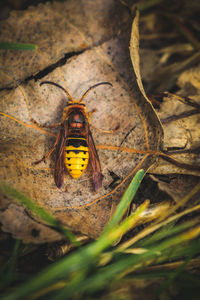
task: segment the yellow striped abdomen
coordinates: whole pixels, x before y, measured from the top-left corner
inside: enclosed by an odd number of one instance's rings
[[[78,178],[82,175],[88,164],[89,156],[88,148],[87,143],[85,138],[68,137],[65,149],[65,154],[64,159],[65,165],[68,171],[73,178]]]

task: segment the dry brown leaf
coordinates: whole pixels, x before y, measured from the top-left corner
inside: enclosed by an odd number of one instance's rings
[[[79,52],[104,42],[112,37],[117,35],[128,20],[129,16],[125,7],[116,1],[110,0],[98,0],[94,1],[76,0],[70,0],[63,2],[54,1],[50,3],[40,4],[36,7],[30,7],[24,11],[15,11],[11,12],[10,17],[5,21],[0,21],[0,40],[3,42],[19,42],[36,44],[39,48],[35,51],[26,51],[0,50],[0,67],[10,75],[14,76],[17,81],[21,82],[25,79],[34,75],[57,62],[61,59],[67,58]],[[10,87],[16,84],[4,73],[0,74],[0,88]]]
[[[171,122],[165,122],[164,125],[164,142],[163,149],[180,149],[173,158],[185,164],[191,165],[199,165],[199,152],[193,153],[180,153],[181,150],[195,149],[200,148],[199,140],[200,142],[199,123],[199,114],[196,114],[186,118],[181,118],[178,120]],[[174,200],[178,201],[180,199],[188,192],[188,187],[189,185],[191,190],[194,186],[196,181],[193,180],[193,185],[189,175],[183,177],[179,174],[189,174],[200,175],[200,170],[190,170],[167,162],[160,159],[159,160],[156,166],[151,166],[150,170],[155,174],[166,175],[170,176],[171,172],[172,173],[177,175],[172,175],[168,182],[163,182],[158,178],[160,188],[172,196]],[[137,12],[133,22],[130,46],[130,51],[133,67],[136,74],[136,79],[141,92],[145,98],[149,101],[144,90],[141,77],[139,49],[139,13]],[[168,118],[170,119],[174,115],[179,115],[187,112],[195,108],[185,104],[187,101],[180,101],[177,96],[169,95],[165,97],[160,109],[158,112],[158,120],[159,118],[164,121]],[[200,105],[199,98],[199,89],[200,85],[199,76],[199,67],[182,73],[178,81],[179,86],[183,88],[187,86],[187,92],[189,84],[192,92],[197,88],[196,96],[187,93],[191,99]],[[171,48],[166,48],[166,54],[170,55],[168,50],[172,49],[177,51],[176,45]],[[147,52],[147,57],[146,61],[154,61],[150,57],[150,53]],[[177,182],[180,189],[174,189],[174,182]],[[153,68],[145,68],[145,70],[151,70],[155,69],[155,65]],[[143,72],[147,79],[148,74]],[[160,81],[159,73],[157,79]],[[147,64],[143,62],[143,67]],[[186,187],[182,188],[182,183]],[[188,184],[184,183],[188,180]],[[159,64],[162,64],[161,59]],[[153,80],[153,85],[156,83]],[[155,58],[155,52],[153,57]]]
[[[153,88],[154,92],[158,92],[157,93],[169,90],[174,86],[174,82],[176,82],[178,75],[182,72],[183,72],[189,68],[199,63],[200,59],[200,52],[198,51],[183,61],[179,62],[175,62],[165,66],[161,66],[161,68],[157,70],[156,71],[152,76]]]
[[[147,101],[147,105],[149,105],[150,109],[154,111],[155,117],[156,118],[157,116],[157,122],[158,122],[160,126],[160,130],[164,131],[163,130],[159,117],[157,115],[156,111],[155,111],[151,102],[148,98],[144,89],[141,76],[140,63],[139,44],[139,12],[137,9],[136,14],[136,15],[133,21],[132,28],[130,43],[130,55],[133,67],[136,77],[136,78],[140,91],[146,100]]]
[[[149,171],[155,174],[163,175],[167,175],[168,179],[167,182],[163,181],[160,177],[154,179],[159,182],[159,187],[170,195],[177,202],[185,196],[199,181],[200,172],[199,169],[192,169],[192,166],[196,167],[200,166],[200,158],[199,154],[200,150],[200,114],[198,111],[198,106],[196,108],[187,104],[184,97],[196,105],[200,106],[200,83],[199,78],[200,66],[198,66],[182,73],[179,77],[177,83],[180,89],[177,95],[169,94],[165,97],[158,112],[159,117],[163,120],[169,119],[175,116],[180,116],[185,114],[186,116],[163,124],[164,130],[164,148],[174,152],[169,156],[181,163],[185,163],[191,166],[191,168],[181,168],[174,164],[169,163],[163,159],[159,159],[156,165],[152,168]],[[198,193],[191,201],[192,204],[199,199]],[[187,112],[197,110],[195,114],[187,116]]]
[[[156,176],[152,176],[153,179],[158,182],[158,187],[159,185],[160,190],[164,191],[173,198],[173,199],[176,203],[180,203],[180,200],[184,198],[200,181],[200,177],[191,175],[173,174],[167,174],[167,181],[164,181],[162,177]],[[200,192],[199,192],[194,195],[187,204],[187,207],[192,206],[190,205],[194,206],[199,203],[200,193]]]
[[[63,189],[58,189],[55,185],[53,177],[54,157],[35,167],[32,163],[42,157],[53,145],[57,130],[45,130],[34,125],[30,121],[30,113],[37,122],[44,124],[51,124],[60,121],[63,109],[66,105],[66,100],[61,91],[53,86],[39,86],[39,82],[30,81],[22,86],[30,105],[28,107],[20,88],[1,92],[1,111],[25,123],[23,125],[5,116],[1,117],[1,178],[39,203],[49,210],[63,223],[75,231],[94,237],[98,236],[109,219],[134,173],[140,168],[147,170],[156,158],[162,142],[162,130],[159,122],[154,112],[140,92],[131,72],[131,65],[128,48],[129,34],[126,32],[100,45],[71,58],[60,70],[57,68],[43,79],[53,81],[62,85],[67,85],[72,95],[77,99],[92,85],[101,81],[108,81],[113,84],[113,88],[106,86],[99,87],[85,98],[86,107],[88,111],[97,110],[92,116],[92,124],[99,128],[110,131],[120,125],[119,130],[112,134],[103,133],[94,128],[91,128],[100,159],[104,178],[103,187],[98,193],[94,192],[91,180],[91,171],[89,167],[79,180],[73,179],[66,173]],[[0,215],[3,229],[26,241],[35,243],[58,240],[62,237],[56,233],[52,234],[50,229],[36,220],[17,203],[13,204],[10,200],[2,198],[2,209]],[[110,7],[112,1],[104,3],[110,9],[110,14],[114,13]],[[78,19],[83,18],[80,23],[86,22],[84,15],[80,14]],[[113,172],[118,178],[116,183],[113,177]],[[17,220],[12,227],[12,218]],[[93,13],[93,9],[86,13]],[[126,28],[126,22],[122,28]]]
[[[148,102],[150,100],[148,99],[143,86],[140,71],[140,64],[139,45],[139,11],[136,11],[136,15],[133,21],[132,28],[130,43],[130,54],[134,70],[134,71],[136,75],[136,79],[140,90],[143,95]]]
[[[194,114],[171,121],[163,124],[164,130],[164,142],[163,149],[177,149],[174,152],[172,157],[180,162],[186,163],[190,165],[199,166],[200,162],[199,152],[193,153],[186,153],[191,149],[199,149],[200,145],[200,115],[198,111]],[[172,94],[165,97],[158,112],[159,117],[163,121],[173,116],[177,116],[195,110],[195,108],[189,105],[184,101],[184,97],[188,97],[195,103],[200,106],[200,97],[199,81],[198,77],[200,66],[197,67],[184,72],[180,76],[178,80],[178,84],[181,88],[177,96]],[[174,173],[179,174],[195,175],[200,176],[200,170],[190,170],[176,166],[160,159],[159,162],[153,170],[154,174],[170,174]]]

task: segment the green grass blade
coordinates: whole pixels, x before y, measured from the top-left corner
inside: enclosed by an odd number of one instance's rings
[[[139,207],[138,208],[135,213],[127,218],[119,225],[115,228],[112,228],[111,230],[104,232],[98,240],[88,247],[88,258],[94,256],[95,252],[97,257],[102,251],[108,247],[113,244],[114,241],[118,240],[118,238],[128,230],[129,230],[133,223],[133,222],[137,221],[137,216],[143,212],[146,207],[146,202]],[[103,279],[101,273],[96,279],[96,274],[94,274],[94,277],[93,275],[90,283],[90,279],[88,283],[87,275],[85,278],[81,283],[79,281],[75,282],[74,280],[70,281],[69,279],[68,284],[68,285],[61,290],[55,298],[56,300],[63,299],[63,295],[65,295],[65,299],[71,299],[75,294],[81,290],[85,291],[86,285],[90,286],[91,281],[94,286],[102,286],[109,282],[108,279],[110,278],[110,274],[103,274]],[[77,273],[77,277],[79,278],[79,273]],[[92,260],[91,262],[91,266],[93,264]],[[79,270],[83,271],[83,269]],[[88,266],[85,267],[88,268]],[[80,287],[81,284],[81,289]],[[82,286],[84,285],[85,287]]]
[[[187,229],[191,228],[199,222],[199,221],[197,218],[196,220],[188,221],[179,225],[174,226],[176,225],[170,223],[168,224],[163,228],[162,228],[154,233],[153,234],[152,236],[137,243],[136,246],[144,247],[148,247],[163,239],[168,237],[182,232]],[[172,223],[174,223],[173,220]]]
[[[34,201],[30,198],[18,191],[12,187],[4,183],[3,182],[0,186],[0,192],[9,197],[13,199],[18,201],[33,213],[40,218],[46,222],[51,226],[57,231],[62,234],[73,243],[77,245],[79,245],[80,244],[76,241],[76,237],[68,230],[65,227],[61,226],[60,222],[56,219],[48,212]]]
[[[105,228],[104,232],[105,232],[110,229],[117,225],[122,218],[133,199],[140,185],[145,173],[143,169],[142,169],[138,171],[132,180],[130,184],[122,197],[122,198],[116,209],[116,210],[111,219]]]
[[[109,231],[105,232],[98,240],[91,244],[82,248],[78,251],[69,255],[53,265],[49,267],[38,275],[39,276],[33,278],[29,283],[26,283],[20,287],[15,291],[4,298],[6,300],[14,300],[21,299],[41,289],[43,289],[56,282],[75,272],[77,272],[86,268],[86,269],[93,265],[100,253],[112,244],[118,238],[121,233],[120,228],[126,226],[124,225],[126,221],[119,225],[119,230],[118,235],[115,235],[111,238],[109,238],[115,228],[111,227]],[[0,189],[9,196],[16,198],[31,209],[37,213],[39,207],[29,199],[20,193],[4,184]],[[133,196],[136,192],[135,184],[131,183],[131,192],[129,187],[128,190],[128,195],[121,200],[126,202],[123,205],[119,204],[121,208],[122,212],[118,212],[116,218],[115,216],[114,223],[112,220],[112,225],[116,224],[120,219],[123,214],[125,204],[127,208],[127,206],[130,202]],[[138,187],[144,174],[143,170],[139,172],[139,177],[136,173],[137,182],[136,185],[138,189]],[[40,208],[39,212],[43,217],[47,215]],[[46,218],[49,218],[48,214]],[[132,215],[132,220],[134,217]]]
[[[71,273],[78,271],[79,269],[83,269],[86,265],[89,266],[92,258],[87,255],[87,247],[84,252],[81,248],[77,253],[74,253],[64,258],[59,261],[48,267],[28,282],[25,283],[12,292],[6,296],[4,296],[4,300],[17,300],[26,299],[30,295],[55,283],[62,279]]]
[[[105,287],[118,276],[123,272],[129,270],[129,273],[147,266],[153,263],[159,263],[159,260],[155,260],[160,256],[162,256],[162,252],[167,250],[171,252],[175,250],[178,243],[188,242],[188,237],[189,239],[194,238],[199,234],[199,229],[198,228],[190,230],[192,232],[187,232],[169,239],[160,244],[150,248],[147,252],[137,255],[120,255],[117,260],[105,267],[97,269],[95,273],[89,276],[85,273],[87,276],[83,277],[79,282],[80,277],[76,277],[76,272],[87,270],[94,268],[94,264],[97,260],[97,256],[102,247],[99,243],[99,241],[95,242],[64,258],[39,274],[33,279],[29,283],[25,284],[12,293],[3,298],[5,300],[14,300],[26,298],[39,290],[63,279],[68,280],[68,288],[65,289],[66,294],[66,298],[71,299],[78,293],[87,292],[87,288],[91,290],[91,292]],[[181,253],[181,257],[183,254],[186,256],[190,252],[190,248],[194,249],[194,245],[192,243],[188,243],[187,247],[183,247],[184,253]],[[199,251],[200,243],[195,240],[194,239],[196,251]],[[55,296],[59,298],[59,293],[62,293],[64,290],[59,290]],[[163,259],[163,260],[167,260],[166,254]],[[72,275],[75,276],[71,281],[70,279]],[[107,239],[106,233],[104,238]],[[177,255],[173,255],[172,259]],[[67,291],[70,291],[69,295]]]
[[[184,270],[184,269],[190,261],[199,251],[199,246],[192,248],[190,252],[188,253],[188,257],[186,257],[185,261],[175,271],[171,274],[169,274],[168,278],[160,287],[157,291],[157,295],[159,295],[176,279]]]
[[[39,47],[37,45],[24,43],[20,43],[6,42],[0,42],[0,51],[1,49],[4,50],[35,50]]]
[[[159,247],[160,253],[157,251],[158,247],[150,249],[146,253],[139,255],[134,255],[124,256],[120,259],[116,260],[116,262],[112,263],[105,267],[104,267],[92,277],[88,278],[87,281],[83,282],[81,287],[81,291],[86,291],[89,289],[94,291],[99,288],[106,288],[110,282],[117,279],[117,277],[119,281],[124,276],[128,274],[133,273],[134,278],[134,271],[145,270],[145,267],[152,264],[152,263],[159,264],[159,261],[156,261],[157,257],[162,256],[162,250],[165,250],[166,243],[161,246],[163,247]],[[194,245],[188,245],[184,254],[186,258],[192,249],[194,249]],[[200,249],[200,243],[195,242],[196,245],[195,250],[196,255]],[[171,244],[169,240],[168,249],[171,252]],[[162,274],[162,277],[166,276],[168,274]],[[172,248],[175,252],[176,247]],[[171,271],[170,275],[173,276],[173,274]],[[176,238],[178,241],[178,236]],[[164,260],[164,256],[163,259]]]
[[[21,286],[3,298],[6,300],[17,300],[26,299],[31,296],[38,296],[43,299],[47,296],[50,297],[53,295],[54,299],[72,299],[78,295],[91,294],[107,287],[112,282],[125,276],[133,274],[136,270],[140,272],[150,265],[155,265],[175,259],[179,258],[183,259],[200,251],[200,242],[196,239],[200,234],[200,226],[193,227],[194,223],[189,221],[187,226],[175,225],[176,230],[172,227],[168,229],[168,233],[164,238],[152,240],[149,246],[145,251],[138,254],[130,254],[118,253],[114,250],[110,250],[111,254],[113,251],[109,265],[100,268],[97,263],[99,262],[101,253],[107,248],[112,245],[115,240],[123,233],[130,229],[141,212],[146,208],[147,204],[145,203],[138,208],[135,213],[122,221],[118,224],[124,211],[125,206],[120,203],[121,209],[111,226],[105,230],[98,240],[70,254],[66,257],[55,263],[26,283]],[[168,273],[171,279],[176,278],[179,274]],[[127,206],[129,204],[130,198],[129,196],[124,199]],[[51,289],[54,284],[55,288]]]

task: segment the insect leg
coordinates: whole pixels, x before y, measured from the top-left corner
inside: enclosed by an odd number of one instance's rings
[[[51,155],[56,149],[56,147],[58,143],[60,136],[60,132],[59,132],[56,138],[56,140],[53,146],[48,153],[39,160],[35,162],[32,163],[34,164],[38,164],[43,161],[47,159],[47,158],[51,156]]]
[[[36,120],[32,119],[31,118],[31,122],[38,126],[39,127],[45,128],[49,128],[49,129],[61,126],[61,123],[57,123],[49,125],[43,125],[37,122]]]
[[[97,111],[98,110],[94,109],[93,110],[87,113],[87,116],[90,127],[91,125],[91,118],[93,113]]]
[[[95,126],[91,123],[91,118],[93,113],[96,112],[96,109],[91,110],[93,111],[88,112],[88,121],[90,126],[99,131],[102,133],[106,133],[111,134],[115,133],[120,127],[119,123],[113,130],[104,130]]]
[[[102,133],[112,134],[116,132],[117,132],[120,127],[119,123],[113,130],[104,130],[95,126],[91,124],[90,125],[90,126]]]
[[[41,163],[39,162],[45,161],[50,155],[51,157],[51,154],[55,151],[56,147],[55,145],[53,148],[51,148],[49,152],[39,160],[32,163],[34,164],[36,164],[34,165]]]

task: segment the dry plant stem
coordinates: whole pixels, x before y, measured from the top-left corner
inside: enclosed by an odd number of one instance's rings
[[[196,165],[187,164],[174,159],[168,155],[164,154],[165,155],[161,154],[160,155],[160,159],[161,157],[164,161],[165,160],[170,163],[184,169],[189,170],[199,171],[200,170],[200,166]],[[171,153],[174,154],[176,153]]]
[[[169,217],[165,220],[154,225],[152,225],[147,228],[143,230],[138,234],[134,237],[130,239],[126,242],[122,243],[116,250],[118,252],[122,252],[129,247],[130,247],[135,243],[157,230],[163,226],[164,226],[178,219],[183,216],[200,209],[200,205],[196,205],[195,207],[188,209],[182,212],[171,217]]]
[[[197,109],[196,109],[184,112],[178,115],[173,115],[165,119],[161,119],[162,124],[165,124],[170,122],[175,121],[179,119],[186,118],[190,116],[195,115],[200,113],[200,108],[199,108]]]
[[[200,110],[200,105],[191,99],[186,97],[184,98],[176,94],[173,94],[169,92],[164,92],[164,95],[169,95],[167,96],[175,98],[178,102],[179,101],[184,104],[190,106],[195,107],[195,108]]]
[[[41,128],[34,124],[28,124],[21,121],[5,113],[1,112],[0,111],[0,115],[4,116],[24,126],[30,128],[35,129],[43,133],[48,135],[53,136],[55,137],[56,135],[51,132],[45,130]]]
[[[176,149],[172,150],[168,149],[165,153],[170,155],[171,154],[175,155],[183,153],[199,154],[200,152],[200,147],[196,147],[198,148],[186,149]]]
[[[161,265],[157,265],[150,267],[149,266],[146,270],[147,272],[151,271],[160,270],[164,270],[164,269],[168,270],[172,270],[176,269],[181,266],[184,262],[185,261],[181,260],[180,261],[169,263],[163,264]],[[191,270],[200,266],[200,257],[197,257],[188,262],[188,263],[185,267],[186,270]]]

